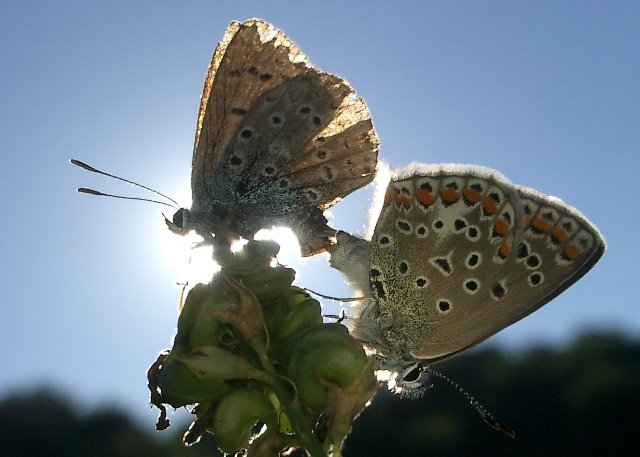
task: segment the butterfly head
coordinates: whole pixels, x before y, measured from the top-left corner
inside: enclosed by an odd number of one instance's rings
[[[237,221],[236,212],[230,212],[222,205],[211,205],[206,211],[202,211],[183,208],[179,208],[174,214],[171,220],[165,217],[165,222],[170,231],[179,235],[184,236],[193,231],[198,235],[203,238],[202,244],[228,246],[240,238],[250,239],[256,231],[250,227],[246,227]]]
[[[183,236],[187,234],[190,229],[190,211],[185,208],[179,208],[174,214],[171,220],[165,217],[165,222],[167,226],[172,232]]]
[[[388,389],[393,393],[405,397],[418,397],[423,395],[428,386],[427,382],[428,374],[425,370],[422,362],[414,359],[408,360],[391,357],[384,357],[376,354],[375,359],[379,368],[378,378],[387,382]]]

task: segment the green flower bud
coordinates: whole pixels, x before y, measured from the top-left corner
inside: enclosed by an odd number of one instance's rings
[[[321,412],[326,408],[328,397],[328,383],[341,388],[347,388],[361,376],[363,368],[368,364],[368,360],[360,344],[349,335],[347,329],[339,324],[324,324],[302,336],[292,353],[289,365],[289,376],[297,386],[300,399],[303,404],[315,412]]]
[[[230,387],[222,381],[217,379],[198,377],[188,368],[184,364],[169,356],[163,363],[158,378],[158,385],[161,391],[163,401],[176,408],[195,403],[203,403],[215,401],[227,393]]]
[[[295,278],[295,271],[289,268],[281,266],[275,267],[268,267],[256,273],[248,275],[244,275],[240,277],[244,286],[251,290],[260,300],[268,300],[277,298],[288,290]]]
[[[310,328],[323,323],[321,305],[317,300],[310,298],[298,304],[285,318],[278,330],[274,338],[279,339],[284,339],[298,334]]]
[[[279,318],[273,325],[276,327],[270,331],[271,339],[271,351],[274,357],[281,363],[286,365],[293,351],[298,344],[300,339],[304,333],[322,324],[321,306],[319,302],[310,298],[308,298],[290,309],[286,315],[279,316]]]
[[[263,317],[262,306],[254,294],[239,282],[219,271],[208,287],[208,293],[204,294],[198,304],[201,313],[207,314],[222,322],[229,324],[242,338],[253,346],[259,345],[266,340]]]
[[[217,345],[223,338],[226,333],[227,336],[231,334],[229,326],[222,322],[214,316],[208,313],[202,311],[207,307],[209,302],[219,302],[227,299],[220,290],[209,285],[197,284],[190,291],[185,301],[179,316],[177,329],[178,329],[174,344],[174,349],[178,348],[184,353],[190,352],[193,348],[208,345]]]
[[[263,421],[270,432],[277,430],[277,416],[274,406],[263,393],[244,388],[240,388],[232,391],[221,399],[215,410],[214,420],[211,425],[211,429],[220,448],[223,452],[232,454],[248,446],[252,433],[252,429],[258,421]]]
[[[332,384],[327,384],[328,396],[327,403],[323,414],[327,424],[327,436],[325,440],[325,444],[330,443],[334,449],[340,449],[345,438],[351,429],[351,425],[356,417],[362,410],[373,396],[378,387],[378,382],[375,376],[372,362],[370,359],[367,363],[349,386],[343,388]]]
[[[216,346],[203,346],[196,349],[187,355],[182,356],[178,355],[172,355],[175,359],[181,362],[189,368],[197,377],[222,380],[233,379],[253,379],[268,383],[272,380],[267,374],[255,367],[245,359],[231,352]]]

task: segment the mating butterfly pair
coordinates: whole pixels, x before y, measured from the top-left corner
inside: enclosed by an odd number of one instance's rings
[[[369,298],[359,313],[351,319],[353,335],[373,352],[380,368],[398,374],[392,384],[396,391],[414,391],[423,388],[420,360],[438,360],[466,349],[541,307],[584,275],[605,251],[605,241],[595,226],[576,210],[556,199],[513,184],[496,171],[476,166],[414,166],[392,178],[370,242],[330,228],[322,211],[373,179],[377,162],[378,142],[366,104],[342,78],[315,69],[292,41],[270,24],[257,19],[232,23],[216,48],[206,78],[198,116],[192,166],[192,208],[178,210],[168,225],[173,232],[184,234],[193,229],[208,243],[251,237],[259,230],[277,225],[289,226],[297,236],[304,255],[330,250],[332,266],[342,271]]]

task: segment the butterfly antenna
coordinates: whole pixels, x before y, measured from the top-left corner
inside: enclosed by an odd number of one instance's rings
[[[461,386],[456,382],[444,374],[430,367],[423,367],[423,370],[427,373],[435,376],[443,380],[448,383],[457,390],[460,394],[464,396],[471,406],[476,410],[483,420],[486,423],[494,429],[502,432],[511,438],[515,438],[515,431],[506,425],[497,420],[494,416],[489,413],[483,405]]]
[[[307,288],[304,288],[304,290],[314,295],[330,300],[340,302],[350,302],[366,300],[373,300],[373,298],[369,297],[358,297],[342,298],[325,295],[321,293],[319,293]]]
[[[105,196],[122,199],[133,200],[146,201],[161,204],[172,207],[177,208],[179,207],[178,203],[170,197],[160,192],[148,187],[135,182],[97,169],[81,161],[71,158],[70,163],[86,170],[92,172],[113,178],[144,189],[160,196],[174,203],[174,205],[159,201],[150,199],[131,197],[122,196],[109,194],[86,188],[79,188],[78,192],[101,196]]]
[[[322,317],[324,318],[333,319],[335,320],[337,324],[341,324],[345,320],[349,319],[349,316],[347,316],[345,310],[341,309],[339,315],[332,314],[326,315],[328,314],[323,314]]]
[[[160,204],[174,208],[177,208],[177,206],[162,201],[151,199],[142,198],[136,197],[123,196],[119,195],[104,193],[93,189],[87,188],[78,188],[77,191],[81,193],[84,193],[99,196],[103,196],[122,199],[128,200],[132,200],[143,201]]]

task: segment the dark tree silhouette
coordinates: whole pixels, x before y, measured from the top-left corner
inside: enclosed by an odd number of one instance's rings
[[[434,387],[421,399],[405,399],[393,397],[383,388],[355,422],[344,449],[345,456],[544,456],[638,456],[640,428],[640,343],[618,335],[601,333],[585,335],[566,350],[537,348],[513,357],[493,349],[471,351],[439,365],[439,369],[469,390],[499,419],[516,430],[516,438],[512,439],[489,428],[455,390],[437,378],[433,380]],[[219,456],[210,435],[191,448],[184,448],[179,441],[183,430],[177,428],[161,433],[141,429],[125,412],[112,409],[102,409],[84,414],[67,398],[56,391],[42,389],[10,395],[0,402],[0,457],[101,456],[122,457]]]

